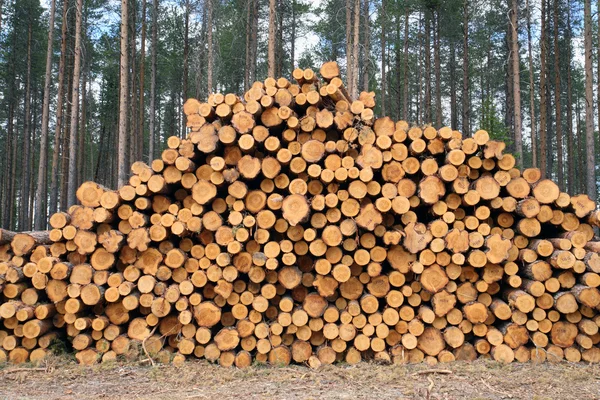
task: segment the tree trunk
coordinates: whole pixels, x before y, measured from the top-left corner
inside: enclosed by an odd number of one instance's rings
[[[406,122],[409,118],[409,102],[408,104],[409,96],[408,97],[409,89],[409,73],[408,64],[409,56],[408,52],[409,44],[409,13],[408,8],[405,12],[404,31],[404,57],[403,78],[404,82],[403,103],[403,117]]]
[[[207,0],[206,4],[207,8],[207,60],[207,95],[211,94],[213,89],[213,0]]]
[[[156,132],[155,122],[156,120],[156,85],[157,63],[157,27],[157,17],[159,5],[159,0],[153,0],[152,21],[151,44],[151,71],[149,117],[149,129],[148,152],[148,162],[150,163],[154,158],[154,147]]]
[[[66,57],[67,16],[67,13],[69,0],[63,0],[63,8],[61,34],[61,52],[59,64],[58,75],[56,117],[56,123],[54,135],[53,151],[51,171],[50,200],[48,212],[53,213],[57,211],[58,199],[58,182],[59,174],[54,172],[59,168],[60,148],[63,116],[64,82],[64,77]]]
[[[469,0],[464,0],[463,7],[463,71],[462,104],[462,131],[463,137],[467,137],[471,136],[470,131],[470,121],[469,78]]]
[[[282,74],[284,52],[283,49],[283,26],[284,12],[282,0],[277,0],[276,7],[276,23],[277,21],[276,30],[276,49],[275,53],[276,57],[276,69],[275,76],[281,76]]]
[[[363,61],[364,65],[363,70],[363,83],[362,90],[369,93],[369,79],[370,53],[370,27],[369,0],[364,0],[363,6],[364,22],[364,57]]]
[[[29,223],[28,219],[29,211],[30,185],[29,174],[30,174],[31,140],[32,142],[30,129],[31,121],[31,70],[32,64],[31,57],[32,35],[32,25],[30,21],[28,28],[27,51],[27,65],[26,80],[24,98],[24,112],[23,135],[21,187],[22,185],[19,214],[19,230],[29,230]]]
[[[438,129],[442,127],[442,105],[441,82],[441,72],[440,49],[440,34],[439,11],[439,6],[435,11],[435,17],[434,21],[435,25],[434,32],[434,64],[436,87],[436,126]]]
[[[556,132],[557,154],[557,179],[559,187],[564,191],[563,162],[563,151],[562,128],[561,90],[560,69],[560,56],[558,28],[558,11],[559,5],[558,0],[554,0],[553,20],[554,30],[554,70],[555,76],[555,120]]]
[[[424,123],[432,123],[431,96],[431,25],[431,11],[428,7],[425,12],[425,34],[424,41],[425,63],[425,118]]]
[[[251,86],[250,76],[251,52],[252,21],[252,6],[253,0],[246,0],[246,28],[245,57],[244,80],[244,91],[248,91]],[[293,49],[293,42],[292,47]]]
[[[456,88],[456,50],[454,45],[455,44],[451,42],[449,46],[450,48],[450,58],[448,64],[450,79],[450,99],[451,129],[456,130],[458,129],[457,103]]]
[[[572,94],[572,77],[571,73],[572,59],[572,37],[570,0],[567,0],[567,29],[566,33],[567,51],[567,108],[566,112],[567,122],[567,159],[568,193],[572,195],[575,194],[574,177],[574,165],[576,162],[573,152],[573,118],[572,105],[573,101]]]
[[[387,94],[386,90],[387,86],[386,65],[386,19],[387,21],[386,6],[387,0],[381,0],[381,16],[382,20],[381,27],[381,102],[381,114],[386,116],[386,106]]]
[[[126,164],[127,156],[127,133],[128,95],[128,77],[129,73],[128,64],[128,0],[121,0],[121,22],[120,33],[121,37],[120,48],[120,93],[119,108],[118,151],[117,184],[119,188],[127,182],[127,168]]]
[[[276,5],[276,0],[269,0],[269,16],[268,39],[268,77],[274,78],[275,76],[276,63],[275,54],[275,47],[276,43],[275,33],[276,23],[275,19]]]
[[[297,4],[296,0],[292,0],[291,9],[292,25],[291,23],[290,54],[290,61],[292,71],[296,67],[295,52],[296,30],[296,23],[297,25],[296,16],[296,12]]]
[[[546,93],[547,89],[546,84],[546,54],[547,50],[546,35],[546,9],[545,0],[541,0],[541,17],[540,60],[540,155],[539,160],[542,175],[545,179],[547,166],[546,147],[547,112]]]
[[[512,41],[511,45],[512,59],[513,94],[514,104],[514,131],[516,163],[517,167],[522,169],[523,163],[522,128],[521,107],[520,74],[519,49],[518,36],[518,0],[512,0],[511,19],[511,28],[512,32],[511,37]]]
[[[146,10],[147,2],[146,0],[142,0],[142,24],[141,39],[140,62],[140,72],[139,99],[137,128],[138,136],[136,154],[135,160],[141,160],[143,156],[144,127],[145,109],[145,104],[144,100],[145,94],[145,65],[146,55],[145,51],[146,43]]]
[[[591,0],[584,0],[584,36],[585,58],[585,96],[586,102],[585,111],[586,129],[585,127],[586,137],[586,185],[587,193],[594,202],[597,196],[597,191],[595,175],[595,160],[594,125],[593,96],[592,54],[592,47],[591,26],[592,22],[591,18]]]
[[[354,9],[354,26],[352,58],[353,65],[352,66],[353,73],[352,74],[352,80],[353,78],[351,96],[352,100],[358,99],[359,89],[358,81],[359,79],[359,44],[360,36],[359,38],[360,28],[360,0],[355,0]]]
[[[537,144],[537,139],[536,141],[537,133],[536,127],[535,104],[534,77],[533,65],[532,46],[531,23],[531,16],[529,0],[526,0],[527,23],[528,41],[529,76],[530,113],[531,127],[530,137],[532,150],[532,167],[538,167]]]
[[[189,30],[190,8],[190,0],[185,0],[184,23],[184,35],[183,58],[183,72],[182,93],[182,97],[184,103],[187,100],[188,96],[188,86],[189,64]],[[185,114],[186,113],[182,113],[183,121],[182,138],[185,138],[187,118]]]
[[[85,147],[86,128],[87,122],[87,86],[88,72],[84,66],[82,74],[81,93],[81,107],[80,120],[78,124],[78,135],[77,166],[76,168],[77,172],[76,188],[83,182],[85,175],[85,170],[84,172],[86,154]],[[86,65],[89,63],[85,59]]]
[[[129,68],[128,75],[128,99],[127,132],[129,133],[127,139],[127,154],[125,162],[126,166],[130,165],[130,160],[135,160],[136,155],[135,153],[137,146],[137,125],[135,117],[137,114],[137,88],[136,73],[137,33],[136,11],[137,13],[136,0],[129,0],[128,11],[129,16],[128,27],[128,56]]]
[[[78,135],[79,101],[79,87],[81,60],[81,40],[82,10],[83,0],[78,0],[77,3],[76,15],[75,36],[74,59],[73,76],[71,103],[69,151],[68,186],[67,205],[70,206],[76,204],[76,199],[75,195],[77,188],[77,149]]]
[[[44,229],[46,225],[46,211],[43,207],[47,196],[47,164],[48,142],[49,115],[50,101],[50,91],[52,71],[53,40],[54,28],[56,0],[51,0],[50,8],[48,38],[47,46],[44,90],[44,94],[42,108],[42,122],[40,138],[39,163],[38,165],[37,184],[35,199],[34,228],[36,230]]]
[[[252,25],[252,41],[251,48],[252,52],[250,62],[251,60],[251,72],[250,77],[251,82],[258,80],[256,71],[257,65],[258,38],[258,27],[259,7],[258,0],[253,0]]]
[[[352,65],[352,53],[353,49],[352,44],[352,18],[353,0],[345,0],[345,19],[346,27],[345,25],[346,45],[346,80],[348,85],[347,89],[349,93],[352,93],[353,72]]]

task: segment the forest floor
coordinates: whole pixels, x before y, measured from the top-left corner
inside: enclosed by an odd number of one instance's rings
[[[429,368],[425,365],[382,365],[364,362],[354,366],[342,365],[326,366],[316,371],[302,366],[274,367],[256,366],[246,369],[224,368],[203,362],[187,362],[180,366],[167,365],[142,366],[131,363],[104,364],[91,367],[78,366],[74,362],[55,359],[46,362],[42,368],[10,366],[0,367],[0,399],[178,399],[363,399],[581,399],[600,399],[600,366],[568,363],[551,364],[515,363],[507,365],[481,360],[471,363],[458,362]],[[435,369],[445,370],[446,374],[430,372]]]

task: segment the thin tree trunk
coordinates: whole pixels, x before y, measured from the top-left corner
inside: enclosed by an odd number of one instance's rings
[[[135,153],[137,146],[137,138],[138,136],[136,118],[137,114],[137,110],[136,67],[137,67],[136,60],[137,47],[136,28],[136,0],[129,0],[128,12],[129,16],[128,27],[128,36],[129,48],[128,53],[129,61],[128,96],[127,132],[130,132],[127,138],[127,148],[125,164],[126,166],[130,165],[130,161],[135,161]]]
[[[30,21],[28,28],[27,51],[27,65],[26,80],[24,98],[24,112],[23,135],[22,160],[22,168],[21,183],[22,187],[19,214],[19,230],[29,230],[29,223],[28,218],[29,210],[30,184],[29,175],[30,171],[31,135],[30,131],[31,115],[31,70],[32,64],[31,57],[32,35],[32,25]]]
[[[208,47],[207,62],[208,65],[207,70],[207,95],[211,94],[213,89],[213,25],[213,0],[207,0],[207,49]]]
[[[77,181],[76,188],[83,182],[85,175],[85,170],[84,172],[86,154],[85,149],[85,143],[87,123],[87,86],[88,72],[86,67],[88,63],[88,60],[84,60],[85,64],[82,75],[81,92],[81,111],[80,120],[78,124],[79,128],[79,132],[77,156]]]
[[[149,128],[148,151],[148,161],[151,162],[154,158],[154,147],[156,132],[155,122],[156,120],[156,92],[157,58],[157,29],[158,31],[157,22],[157,17],[159,5],[159,0],[153,0],[152,21],[151,44],[151,71],[150,94],[149,117]]]
[[[352,70],[353,70],[352,77],[353,80],[352,85],[352,89],[351,96],[353,100],[358,98],[359,88],[358,80],[359,76],[359,44],[360,36],[359,38],[360,28],[360,0],[355,0],[354,9],[354,27],[353,38],[352,63],[353,61]]]
[[[597,189],[595,175],[595,158],[594,127],[593,94],[592,59],[591,14],[591,0],[584,0],[584,36],[585,58],[585,93],[586,105],[585,110],[586,130],[586,185],[587,193],[592,200],[595,200],[597,196]]]
[[[434,45],[434,64],[435,70],[436,92],[436,125],[438,128],[442,127],[442,106],[441,83],[441,71],[440,48],[440,34],[439,11],[439,7],[437,7],[434,16],[435,14]]]
[[[573,101],[572,94],[572,77],[571,73],[572,57],[572,45],[571,40],[572,40],[570,0],[567,0],[567,29],[566,33],[567,51],[567,108],[566,112],[567,122],[567,160],[568,190],[568,194],[574,194],[574,174],[574,165],[576,161],[573,152],[573,124],[572,117],[573,119],[572,106]]]
[[[282,0],[277,0],[276,7],[276,49],[275,53],[276,63],[276,76],[281,76],[282,74],[283,58],[284,54],[283,49],[283,22],[284,14]]]
[[[252,41],[251,48],[252,52],[251,59],[251,82],[258,80],[256,69],[257,67],[257,62],[258,40],[258,23],[259,7],[258,0],[253,0],[252,25]]]
[[[290,45],[290,56],[291,68],[294,69],[295,67],[295,52],[296,30],[296,10],[297,4],[296,0],[292,0],[291,7],[291,17],[292,17]]]
[[[52,70],[53,38],[54,30],[55,12],[56,0],[51,0],[46,58],[46,63],[43,104],[42,105],[42,122],[40,138],[40,143],[37,185],[35,197],[34,229],[40,230],[46,227],[46,211],[43,207],[47,194],[47,164],[48,142],[49,115],[50,101],[50,90]]]
[[[346,27],[345,25],[346,43],[346,67],[347,83],[348,87],[347,89],[349,93],[352,93],[353,72],[352,65],[352,53],[353,49],[352,44],[352,16],[353,0],[345,0],[345,19]]]
[[[425,32],[424,41],[425,63],[425,123],[432,123],[431,96],[431,10],[426,8],[425,15]]]
[[[560,56],[558,28],[558,9],[559,5],[558,0],[554,0],[553,20],[554,30],[554,50],[555,88],[555,116],[557,148],[557,169],[558,167],[557,176],[558,184],[562,191],[564,189],[563,164],[563,150],[562,127],[561,91],[560,66]]]
[[[188,86],[189,64],[189,30],[190,8],[190,0],[185,0],[184,33],[183,63],[183,69],[182,96],[184,103],[188,97]],[[182,116],[183,120],[182,138],[185,137],[187,118],[184,112]]]
[[[522,128],[521,105],[520,76],[519,48],[518,37],[518,0],[512,0],[511,21],[511,26],[512,32],[511,37],[512,41],[511,45],[512,53],[512,64],[514,111],[514,127],[515,149],[517,165],[518,168],[522,168],[523,164]]]
[[[450,78],[450,99],[451,129],[455,130],[458,129],[457,103],[456,88],[456,52],[454,44],[450,42],[450,59],[448,63],[449,72]]]
[[[404,57],[403,78],[404,82],[403,103],[403,119],[408,122],[409,116],[409,75],[408,62],[409,56],[408,52],[409,44],[409,12],[408,7],[405,12],[404,35]]]
[[[126,164],[127,154],[127,123],[128,101],[128,19],[128,0],[121,0],[121,25],[120,32],[121,38],[120,47],[121,51],[120,60],[120,93],[119,108],[118,151],[117,184],[119,188],[126,183],[127,177],[127,168]]]
[[[546,85],[546,54],[547,50],[546,37],[546,11],[545,0],[541,0],[541,16],[540,61],[540,155],[539,157],[541,173],[544,178],[546,175],[547,164],[546,137],[547,110],[546,95],[547,88]]]
[[[140,62],[140,68],[139,72],[140,76],[138,118],[137,127],[138,134],[137,147],[135,160],[141,160],[143,155],[144,129],[145,105],[144,96],[145,98],[145,73],[146,55],[145,51],[146,43],[146,10],[147,2],[146,0],[142,0],[142,24],[141,39]]]
[[[537,139],[536,141],[537,134],[536,125],[535,102],[534,77],[533,64],[532,45],[531,22],[531,16],[529,0],[526,0],[527,23],[528,41],[529,76],[530,113],[531,127],[530,137],[532,150],[532,167],[538,167],[537,144]]]
[[[253,0],[246,0],[246,28],[245,57],[244,80],[244,91],[248,91],[251,86],[250,76],[251,52],[252,21],[252,6]],[[292,43],[292,50],[293,48],[293,41]]]
[[[369,80],[370,53],[370,27],[369,0],[364,0],[363,6],[364,20],[364,56],[363,63],[364,61],[363,78],[363,91],[368,92],[369,90]]]
[[[275,54],[275,40],[276,42],[275,33],[275,25],[276,0],[269,0],[269,16],[268,39],[268,77],[274,78],[275,76],[276,63]]]
[[[386,90],[387,86],[386,65],[387,65],[386,60],[386,21],[387,17],[386,10],[386,6],[387,0],[381,0],[381,63],[381,114],[386,116],[386,106],[387,94]]]
[[[69,151],[68,184],[67,204],[70,206],[76,203],[75,193],[77,188],[77,166],[76,162],[77,152],[78,131],[77,129],[79,114],[79,85],[81,61],[81,38],[82,10],[83,0],[77,0],[75,34],[74,63],[71,105]]]
[[[67,15],[69,0],[63,0],[63,8],[61,34],[61,51],[58,74],[58,85],[56,113],[56,123],[54,135],[53,151],[51,173],[50,200],[48,213],[52,213],[57,211],[58,199],[58,184],[59,175],[57,172],[59,167],[59,163],[61,136],[63,121],[64,78],[66,58]]]
[[[464,0],[463,7],[463,65],[462,110],[462,130],[463,137],[470,137],[470,110],[469,87],[469,0]]]

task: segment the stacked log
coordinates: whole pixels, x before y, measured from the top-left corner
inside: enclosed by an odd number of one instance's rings
[[[151,362],[180,362],[191,356],[242,368],[256,361],[274,364],[305,363],[313,367],[338,361],[354,363],[367,359],[400,363],[425,361],[431,364],[484,357],[502,361],[600,361],[600,240],[593,235],[600,213],[586,195],[570,196],[533,167],[520,172],[504,145],[481,130],[467,138],[449,128],[420,127],[374,115],[374,92],[351,99],[345,89],[336,63],[323,64],[319,79],[313,70],[294,70],[295,84],[284,78],[256,82],[244,96],[212,94],[204,104],[190,98],[184,105],[189,131],[188,138],[170,137],[161,157],[150,164],[134,162],[128,184],[114,191],[89,181],[77,189],[79,204],[50,218],[51,231],[23,233],[0,231],[0,361],[22,362],[43,359],[54,340],[66,340],[74,350],[78,361],[87,364],[140,355]]]

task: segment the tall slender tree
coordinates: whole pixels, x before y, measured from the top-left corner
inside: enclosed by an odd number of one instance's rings
[[[439,7],[436,7],[434,13],[434,65],[435,83],[436,87],[435,91],[436,99],[436,117],[435,122],[437,127],[440,128],[442,125],[442,101],[441,78],[440,42],[440,32],[439,11]]]
[[[276,41],[275,35],[276,13],[276,0],[269,0],[269,16],[268,39],[268,76],[272,78],[275,77],[276,61],[275,49]]]
[[[189,42],[190,8],[190,0],[184,0],[184,34],[183,57],[183,69],[182,76],[183,74],[182,85],[182,97],[184,102],[188,99],[188,86],[189,64]],[[187,119],[185,114],[183,114],[183,121],[182,138],[184,137],[186,132],[185,127]]]
[[[137,142],[138,146],[136,150],[136,156],[135,160],[141,160],[143,157],[144,124],[145,112],[145,75],[146,53],[146,31],[147,27],[146,20],[146,16],[147,0],[142,0],[142,18],[140,56],[140,68],[139,72],[140,76],[139,95],[139,103],[138,110],[137,129],[139,137]]]
[[[48,36],[46,58],[46,64],[42,110],[42,121],[40,137],[40,144],[36,194],[35,196],[34,229],[39,230],[45,228],[46,212],[44,206],[47,195],[47,165],[48,143],[49,116],[50,104],[50,88],[51,84],[54,26],[55,16],[56,0],[51,0],[50,4]]]
[[[81,38],[82,14],[83,0],[77,0],[75,34],[74,60],[71,102],[69,153],[68,184],[68,195],[67,202],[68,206],[75,204],[76,200],[75,195],[77,187],[77,150],[78,134],[79,104],[79,99],[81,64]]]
[[[352,36],[352,20],[353,0],[345,0],[345,22],[346,44],[346,79],[348,87],[347,88],[350,93],[352,92],[353,75],[352,61],[353,57]]]
[[[566,51],[567,59],[566,63],[567,65],[567,108],[566,112],[567,124],[567,130],[566,134],[567,138],[567,175],[568,177],[567,184],[568,193],[573,194],[575,189],[575,179],[574,166],[576,162],[573,152],[574,148],[573,131],[573,117],[572,113],[573,97],[573,88],[571,68],[572,66],[572,36],[570,0],[567,0],[567,28],[566,33],[567,53]]]
[[[547,160],[546,153],[547,143],[546,139],[547,133],[547,91],[546,76],[547,72],[546,65],[547,54],[546,29],[546,4],[545,0],[541,0],[541,23],[540,54],[540,137],[540,167],[542,176],[545,177],[547,172]]]
[[[387,83],[386,66],[387,64],[386,59],[387,55],[386,42],[386,23],[387,15],[386,6],[387,0],[381,0],[381,16],[382,20],[381,27],[381,90],[381,97],[380,102],[382,115],[386,115],[387,91],[386,93]]]
[[[353,100],[358,98],[359,85],[358,87],[359,75],[359,44],[360,22],[360,0],[355,0],[354,9],[354,25],[353,29],[352,70],[352,89],[351,96]]]
[[[561,89],[561,79],[560,56],[561,52],[559,46],[559,19],[558,15],[559,11],[559,4],[558,0],[554,0],[553,7],[553,22],[554,44],[554,64],[555,82],[554,87],[555,107],[555,117],[557,153],[557,179],[559,187],[564,191],[563,160],[563,149],[562,126]]]
[[[128,83],[129,77],[128,54],[128,0],[121,0],[121,9],[120,50],[120,61],[119,112],[118,141],[117,183],[119,187],[123,186],[126,182],[127,176],[127,124],[128,100]]]
[[[470,137],[470,99],[469,76],[469,0],[464,0],[463,5],[463,66],[462,99],[462,133],[464,137]]]
[[[156,97],[157,59],[158,35],[158,22],[159,0],[153,0],[152,15],[151,47],[151,62],[150,93],[149,116],[149,130],[148,153],[148,161],[150,162],[154,157],[154,148],[156,133],[156,128],[155,124],[156,118]]]
[[[213,89],[213,70],[214,66],[213,51],[213,0],[206,0],[207,14],[207,79],[207,95],[212,93]]]
[[[586,169],[586,185],[587,193],[592,200],[595,200],[597,196],[597,190],[595,172],[595,159],[594,121],[593,98],[592,54],[592,37],[591,33],[592,27],[591,4],[591,0],[584,0],[584,23],[585,73],[585,129]]]
[[[538,164],[537,155],[537,141],[536,139],[537,135],[536,124],[535,101],[534,78],[534,71],[532,45],[531,20],[531,13],[529,0],[526,0],[527,25],[528,43],[528,58],[529,80],[529,96],[530,104],[529,102],[530,123],[531,127],[530,131],[530,135],[532,154],[532,166],[536,168]]]
[[[511,23],[511,38],[512,66],[514,111],[514,132],[516,159],[518,168],[522,168],[523,154],[521,116],[521,102],[520,79],[519,43],[518,42],[518,0],[512,0],[511,3],[510,19]]]

